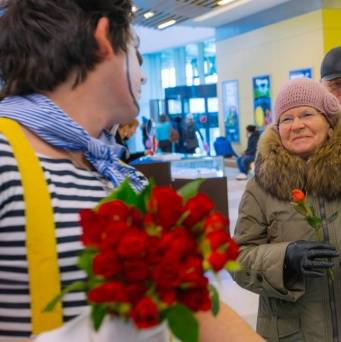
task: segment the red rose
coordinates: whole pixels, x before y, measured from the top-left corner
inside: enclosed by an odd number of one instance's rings
[[[190,254],[194,254],[196,251],[197,245],[196,247],[196,242],[192,234],[182,227],[178,227],[173,230],[165,233],[162,238],[161,242],[164,249],[166,253],[168,259],[172,258],[176,261],[180,260],[184,256]]]
[[[176,288],[181,282],[182,275],[181,274],[181,268],[179,264],[180,263],[168,262],[165,259],[163,262],[158,265],[155,269],[153,273],[153,278],[156,284],[157,289],[158,288],[165,289],[169,289]]]
[[[141,231],[137,229],[130,229],[125,231],[118,244],[117,252],[120,257],[125,258],[130,258],[139,257],[143,255],[146,251],[146,247],[147,235],[144,231]]]
[[[209,241],[210,245],[212,251],[215,251],[221,247],[227,246],[228,243],[231,239],[230,235],[226,231],[220,230],[208,234],[205,238]]]
[[[223,269],[228,259],[228,257],[227,253],[224,252],[222,253],[215,251],[213,251],[209,256],[208,261],[214,272],[217,272]]]
[[[114,253],[108,251],[104,251],[94,257],[92,266],[94,274],[102,276],[106,278],[110,278],[112,277],[121,271],[121,267],[119,263],[119,261],[117,257]]]
[[[186,226],[190,227],[194,225],[200,221],[206,216],[210,213],[214,206],[213,202],[209,199],[207,195],[204,194],[199,192],[193,197],[189,199],[185,206],[184,211],[190,213],[187,217],[184,222]]]
[[[80,224],[83,230],[81,240],[84,246],[91,247],[98,247],[101,241],[101,235],[103,228],[97,215],[92,209],[80,209]]]
[[[141,329],[145,328],[149,328],[155,326],[159,323],[159,313],[157,305],[153,302],[151,298],[147,297],[143,297],[137,304],[133,309],[131,315],[137,327]]]
[[[305,200],[305,195],[303,191],[299,189],[293,189],[291,193],[292,201],[296,203],[301,202]]]
[[[195,288],[184,290],[179,291],[179,293],[178,298],[179,302],[183,304],[195,312],[200,311],[198,310],[205,311],[210,310],[211,306],[211,301],[207,287],[199,287]]]
[[[125,203],[120,200],[111,200],[113,201],[106,202],[100,205],[98,209],[98,215],[114,221],[125,221],[128,219],[129,213],[129,207]]]
[[[163,248],[161,243],[161,239],[155,236],[148,236],[146,245],[147,255],[148,264],[152,266],[156,265],[161,262],[162,259],[164,255],[164,248]]]
[[[101,246],[103,249],[110,248],[108,249],[116,248],[117,244],[125,233],[125,232],[129,230],[130,228],[127,222],[125,221],[109,221],[107,220],[104,225],[104,229],[102,233],[102,242]]]
[[[220,230],[228,230],[229,224],[228,220],[220,213],[218,212],[214,212],[205,220],[204,224],[204,228],[206,233],[209,233]]]
[[[131,226],[139,227],[142,226],[143,219],[143,215],[142,214],[139,210],[134,207],[130,207],[129,210],[129,219]]]
[[[112,282],[103,284],[95,288],[91,289],[88,293],[88,298],[90,302],[101,303],[128,302],[128,297],[124,285],[118,282],[114,281]]]
[[[172,305],[176,300],[176,291],[171,289],[159,289],[157,290],[160,298],[162,302],[168,305]]]
[[[147,288],[138,283],[133,283],[135,284],[130,284],[126,286],[126,290],[129,300],[129,302],[133,304],[134,305],[144,296],[147,290]]]
[[[196,256],[191,256],[187,258],[185,262],[181,264],[181,272],[182,276],[181,283],[184,284],[189,287],[197,287],[206,286],[208,282],[207,278],[204,277],[202,264],[203,260],[202,257]]]
[[[155,222],[159,225],[163,226],[166,229],[168,229],[175,225],[181,216],[183,211],[182,197],[178,195],[176,191],[169,187],[155,187],[152,191],[151,196],[149,200],[148,206],[151,213],[153,214]]]
[[[129,282],[133,282],[133,283],[147,280],[149,276],[149,269],[148,265],[146,261],[142,259],[129,259],[123,262],[123,275],[125,279]]]
[[[227,251],[226,252],[228,260],[236,260],[239,254],[239,247],[237,243],[232,239],[229,242]]]

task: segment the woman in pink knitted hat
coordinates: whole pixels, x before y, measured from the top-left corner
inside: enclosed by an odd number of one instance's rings
[[[312,342],[341,341],[341,271],[339,253],[341,246],[341,134],[340,107],[337,99],[318,82],[308,79],[295,79],[282,86],[275,101],[273,126],[266,129],[259,142],[255,165],[255,176],[248,183],[240,205],[235,237],[241,248],[240,258],[241,270],[232,276],[242,287],[259,294],[259,308],[257,326],[257,332],[269,341],[307,341]],[[317,240],[311,227],[303,215],[297,213],[291,202],[291,193],[293,189],[301,189],[306,195],[306,200],[322,220],[323,242]],[[326,271],[333,267],[333,272]],[[330,274],[335,274],[334,281]]]

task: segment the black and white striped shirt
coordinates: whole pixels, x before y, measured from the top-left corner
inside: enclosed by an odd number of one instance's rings
[[[22,338],[29,337],[31,333],[29,288],[25,241],[25,204],[23,200],[23,189],[21,183],[16,161],[13,155],[11,147],[5,137],[0,134],[0,342],[4,337]],[[79,210],[83,208],[92,208],[105,196],[106,192],[100,179],[100,175],[92,171],[76,168],[71,161],[64,159],[53,159],[38,155],[47,181],[53,207],[56,230],[58,258],[60,267],[60,274],[63,287],[74,281],[85,278],[83,272],[79,271],[76,265],[77,256],[82,248],[80,241]],[[65,296],[63,300],[63,309],[64,321],[71,319],[80,313],[86,304],[84,293],[74,292]],[[141,174],[141,182],[146,180]]]

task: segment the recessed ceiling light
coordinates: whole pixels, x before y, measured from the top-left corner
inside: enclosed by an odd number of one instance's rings
[[[236,0],[221,0],[217,2],[217,5],[221,5],[219,6],[225,5],[231,3],[235,1],[238,1]]]
[[[154,16],[155,14],[155,13],[151,11],[147,11],[149,12],[144,13],[144,18],[147,19],[148,19]]]
[[[170,26],[175,24],[176,22],[176,20],[172,19],[170,20],[169,20],[158,25],[158,29],[163,29]]]
[[[133,13],[137,12],[138,8],[137,7],[133,5],[132,7],[132,11]]]

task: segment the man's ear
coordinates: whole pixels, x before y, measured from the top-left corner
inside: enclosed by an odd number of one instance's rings
[[[94,34],[95,40],[97,41],[98,47],[98,55],[102,58],[104,59],[109,56],[112,56],[113,52],[113,50],[109,37],[109,19],[106,17],[102,17],[98,20],[97,25]]]

